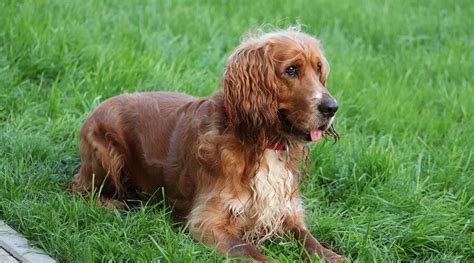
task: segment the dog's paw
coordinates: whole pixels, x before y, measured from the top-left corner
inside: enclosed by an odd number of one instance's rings
[[[346,261],[344,257],[339,255],[335,253],[334,254],[326,258],[325,257],[325,261],[329,262],[330,263],[345,263]]]

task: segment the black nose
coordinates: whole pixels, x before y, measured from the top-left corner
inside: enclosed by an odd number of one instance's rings
[[[319,110],[323,116],[327,117],[331,117],[334,116],[338,109],[338,104],[336,100],[332,98],[323,98],[319,106]]]

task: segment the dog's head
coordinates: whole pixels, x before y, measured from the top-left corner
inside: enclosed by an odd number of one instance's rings
[[[230,57],[227,66],[224,76],[224,93],[226,106],[234,117],[234,125],[249,128],[262,128],[290,140],[311,141],[317,141],[325,134],[331,135],[337,140],[338,136],[333,127],[333,123],[338,106],[337,102],[331,95],[326,86],[327,79],[329,72],[329,65],[322,51],[318,40],[297,30],[289,30],[250,37],[242,42]]]

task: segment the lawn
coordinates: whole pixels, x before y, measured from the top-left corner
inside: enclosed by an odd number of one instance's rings
[[[348,1],[344,0],[306,1],[110,1],[25,1],[5,0],[0,2],[0,217],[59,261],[212,262],[224,260],[217,252],[193,240],[187,232],[170,221],[168,208],[161,203],[149,202],[127,212],[96,206],[95,197],[85,198],[66,192],[66,186],[79,164],[78,133],[84,119],[102,100],[124,92],[163,90],[185,92],[198,96],[206,96],[219,89],[226,58],[238,44],[242,34],[252,29],[282,27],[301,23],[304,31],[316,36],[322,41],[331,69],[329,88],[340,104],[337,125],[342,140],[335,145],[328,141],[311,146],[311,161],[302,189],[309,228],[316,237],[355,262],[431,261],[436,262],[474,262],[474,87],[474,3],[470,1]],[[299,261],[302,253],[300,246],[288,240],[274,239],[261,247],[265,254],[281,262]]]

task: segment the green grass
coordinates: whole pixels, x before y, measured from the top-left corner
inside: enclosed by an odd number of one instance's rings
[[[195,241],[182,229],[173,225],[163,204],[149,203],[126,213],[96,206],[94,198],[85,199],[65,192],[65,186],[79,165],[78,132],[84,119],[104,99],[125,92],[160,90],[171,90],[206,96],[218,89],[226,58],[246,31],[267,25],[282,27],[301,22],[303,30],[320,38],[331,65],[329,87],[341,104],[337,127],[343,138],[338,144],[322,143],[312,146],[312,162],[303,186],[308,226],[315,236],[355,262],[413,261],[474,262],[474,138],[474,27],[472,23],[474,8],[472,1],[273,1],[171,1],[22,1],[6,0],[0,2],[0,217],[60,261],[118,261],[211,262],[224,260],[217,252]],[[288,240],[275,239],[262,248],[265,254],[281,262],[298,261],[302,252],[299,246]]]

